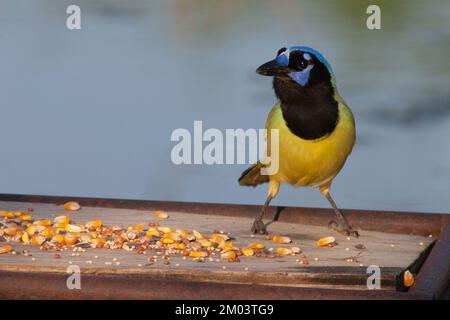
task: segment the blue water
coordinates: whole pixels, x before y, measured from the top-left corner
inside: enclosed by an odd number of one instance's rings
[[[76,1],[82,9],[82,30],[67,31],[65,8],[74,1],[44,1],[0,0],[0,99],[1,121],[0,192],[213,202],[261,204],[265,199],[266,186],[255,189],[238,187],[237,180],[246,165],[205,165],[175,166],[170,159],[172,131],[177,128],[192,129],[194,120],[202,120],[205,128],[262,128],[268,113],[275,101],[270,79],[258,76],[254,71],[260,64],[272,58],[281,46],[308,45],[322,52],[333,67],[340,92],[354,112],[357,123],[358,142],[346,165],[334,183],[332,192],[340,207],[438,212],[450,212],[450,3],[446,1],[378,1],[382,11],[382,30],[370,31],[365,27],[367,1],[105,1]],[[317,190],[292,188],[284,186],[274,204],[326,207],[327,203]]]

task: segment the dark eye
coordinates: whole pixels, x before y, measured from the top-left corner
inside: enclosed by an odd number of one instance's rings
[[[298,65],[300,69],[305,69],[308,65],[307,61],[303,60],[302,59],[299,63],[299,65]]]

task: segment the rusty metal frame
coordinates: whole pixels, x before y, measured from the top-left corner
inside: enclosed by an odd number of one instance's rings
[[[428,293],[410,293],[380,290],[363,291],[297,287],[252,284],[192,281],[188,279],[176,281],[152,277],[104,275],[95,275],[89,274],[83,275],[81,290],[68,290],[66,285],[67,274],[44,273],[0,272],[0,299],[65,299],[69,300],[82,299],[179,299],[187,300],[196,299],[254,300],[303,299],[432,299]]]
[[[420,272],[418,273],[415,285],[410,290],[411,293],[433,293],[433,298],[438,299],[442,299],[446,296],[446,291],[450,290],[450,223],[448,223],[436,242],[432,250],[427,259],[422,266]]]
[[[358,228],[399,233],[437,236],[438,240],[418,273],[414,286],[408,292],[381,290],[369,291],[287,286],[264,285],[256,284],[193,281],[189,279],[177,280],[163,279],[146,275],[83,275],[83,290],[68,290],[65,285],[66,274],[50,273],[0,271],[0,299],[7,299],[221,299],[441,299],[446,297],[450,282],[450,214],[442,214],[376,211],[368,210],[344,210],[350,222]],[[202,214],[249,217],[253,217],[259,210],[260,206],[246,205],[197,203],[160,201],[112,199],[5,194],[0,194],[0,201],[29,202],[62,204],[67,201],[76,200],[83,206],[148,210],[163,210]],[[272,207],[271,214],[281,211],[280,221],[316,225],[324,225],[333,215],[332,210],[316,208]]]

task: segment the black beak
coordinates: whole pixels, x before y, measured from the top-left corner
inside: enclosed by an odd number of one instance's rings
[[[288,74],[291,70],[287,67],[274,60],[264,63],[264,64],[257,68],[256,72],[261,75],[268,76],[283,76]]]

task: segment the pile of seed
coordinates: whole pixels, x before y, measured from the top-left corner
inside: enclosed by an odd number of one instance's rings
[[[291,247],[265,248],[264,244],[254,242],[240,248],[235,246],[231,235],[219,230],[214,230],[209,234],[203,234],[195,230],[177,229],[154,222],[125,227],[106,225],[99,219],[89,221],[84,224],[78,224],[67,215],[58,216],[53,219],[33,220],[31,207],[27,213],[20,211],[0,211],[0,237],[0,244],[5,241],[7,245],[0,245],[0,253],[15,253],[12,246],[19,243],[27,245],[37,246],[42,250],[66,251],[71,250],[75,252],[83,251],[87,248],[102,248],[114,250],[124,250],[144,254],[153,252],[164,256],[164,264],[170,264],[170,255],[179,255],[199,261],[214,260],[212,256],[217,254],[229,262],[239,262],[239,256],[251,256],[269,258],[290,255],[299,255],[298,263],[308,264],[307,258],[298,247]],[[276,235],[265,238],[279,244],[287,244],[292,242],[290,238]],[[71,202],[64,205],[64,210],[75,211],[81,209],[76,202]],[[168,215],[161,211],[155,211],[154,215],[159,219],[168,219]],[[150,264],[155,260],[154,256],[148,259]],[[56,253],[52,256],[57,260],[60,254]]]

